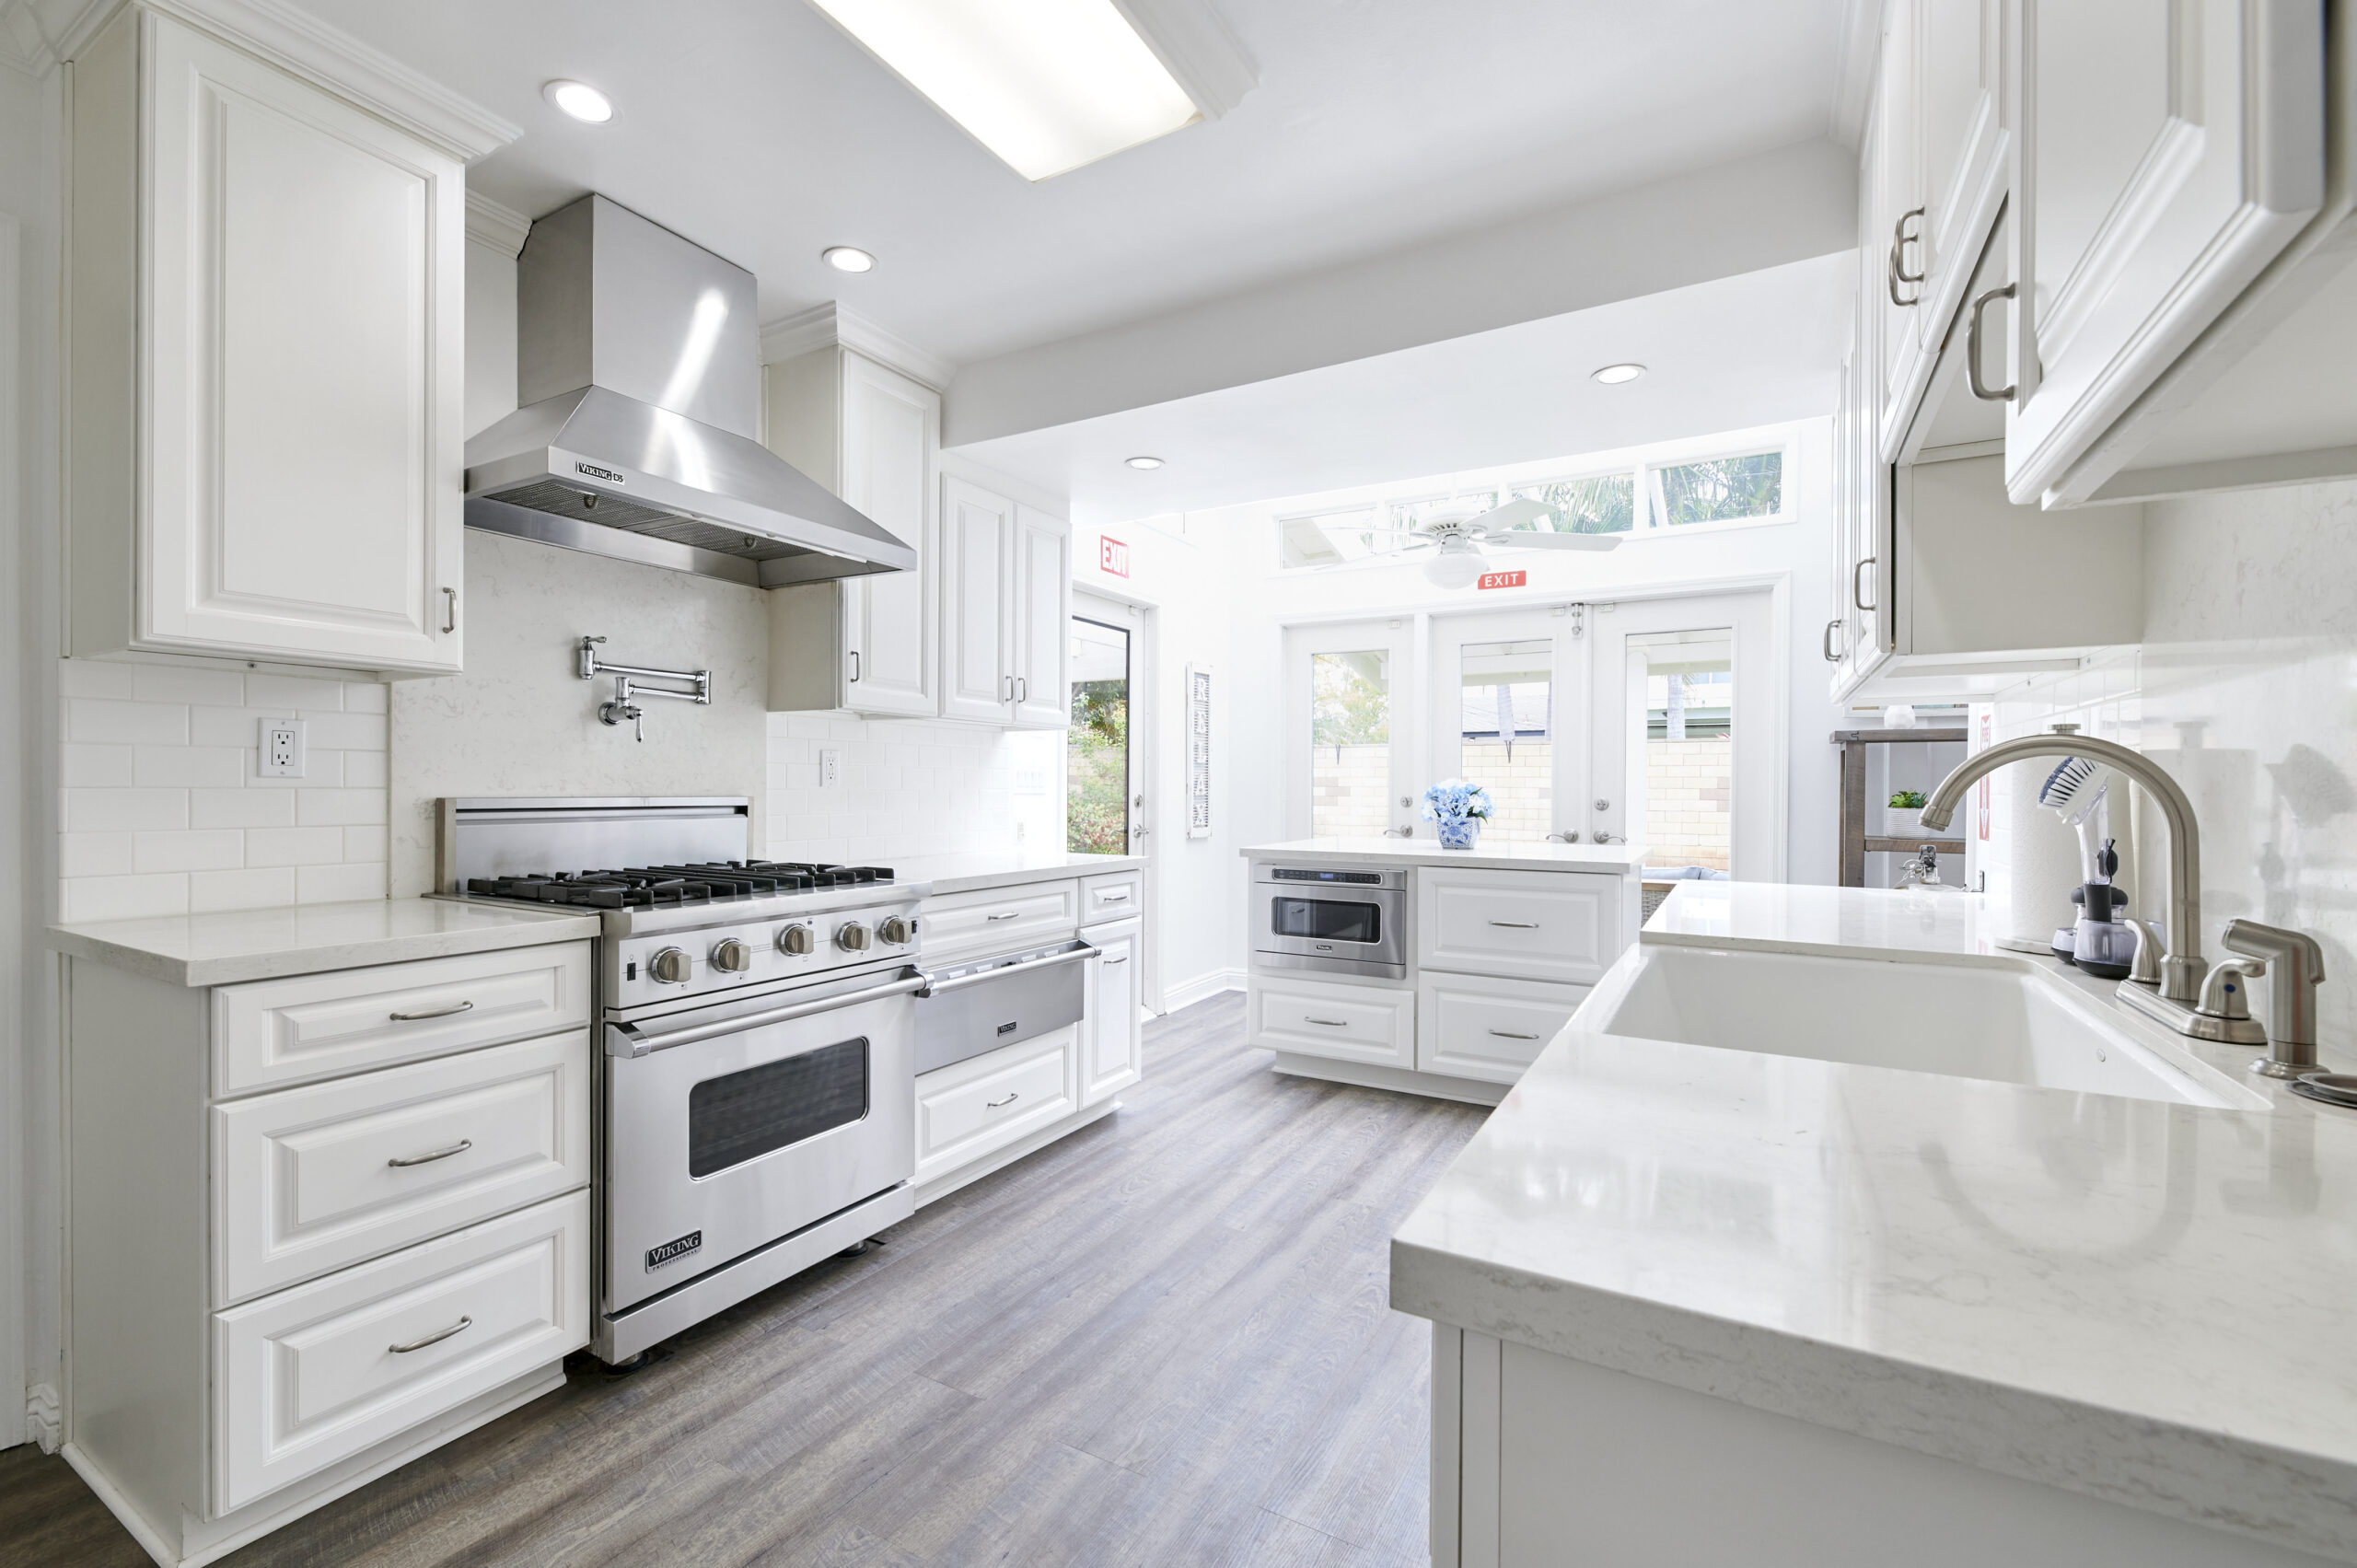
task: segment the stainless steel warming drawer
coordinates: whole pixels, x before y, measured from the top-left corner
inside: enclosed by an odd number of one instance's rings
[[[918,993],[915,1030],[915,1071],[919,1075],[1082,1021],[1085,1010],[1086,961],[1098,951],[1086,941],[1072,941],[928,971],[926,986]]]

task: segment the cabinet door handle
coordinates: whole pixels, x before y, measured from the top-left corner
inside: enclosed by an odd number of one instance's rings
[[[1100,902],[1110,903],[1127,901],[1130,895],[1126,890],[1103,892],[1098,895]]]
[[[1901,298],[1898,290],[1901,284],[1921,284],[1926,275],[1922,271],[1909,273],[1904,265],[1904,249],[1910,242],[1921,243],[1921,235],[1910,236],[1906,232],[1909,223],[1924,217],[1925,209],[1919,207],[1901,215],[1895,225],[1893,240],[1888,258],[1887,285],[1892,304],[1909,308],[1920,303],[1921,293],[1910,298]]]
[[[1013,1103],[1019,1098],[1019,1092],[1011,1092],[1003,1099],[985,1102],[985,1109],[996,1109]]]
[[[446,597],[446,620],[442,630],[446,634],[454,633],[456,629],[456,603],[457,592],[455,588],[445,587],[442,590]]]
[[[1523,1040],[1532,1040],[1539,1038],[1537,1034],[1502,1030],[1493,1028],[1487,1031],[1490,1035],[1500,1038]]]
[[[1333,1020],[1316,1017],[1306,1017],[1304,1021],[1307,1023],[1323,1027],[1348,1028],[1347,1020]]]
[[[1970,389],[1977,398],[1986,401],[2009,401],[2014,398],[2017,384],[2010,382],[2002,389],[1989,389],[1983,381],[1981,372],[1982,325],[1985,309],[1992,302],[1999,299],[2013,300],[2016,298],[2016,285],[2009,283],[1975,297],[1968,313],[1966,368]]]
[[[1016,682],[1017,690],[1015,701],[1021,703],[1028,701],[1028,678],[1018,677]]]
[[[427,1347],[452,1337],[471,1326],[471,1317],[463,1315],[457,1323],[447,1328],[410,1342],[389,1344],[388,1349],[391,1354],[409,1353]]]
[[[1010,675],[1002,677],[1003,702],[1010,703],[1014,702],[1015,678]]]
[[[1108,966],[1118,965],[1128,961],[1127,954],[1120,957],[1107,957],[1103,961]]]
[[[1536,923],[1511,921],[1491,920],[1488,923],[1496,927],[1534,930],[1539,928]]]
[[[470,1011],[472,1006],[471,1000],[463,1000],[443,1007],[412,1012],[394,1012],[388,1015],[390,1021],[421,1021],[454,1016]]]
[[[1856,563],[1852,570],[1852,602],[1855,609],[1865,613],[1873,613],[1877,607],[1874,604],[1866,602],[1864,597],[1865,574],[1876,564],[1875,557],[1869,556]]]
[[[1843,620],[1837,618],[1827,623],[1821,643],[1823,656],[1827,662],[1839,663],[1841,656],[1833,645],[1834,633],[1843,625]]]
[[[986,923],[992,923],[1018,918],[1020,911],[1010,911],[993,913],[986,916]]]
[[[389,1158],[387,1163],[389,1167],[402,1168],[428,1164],[462,1154],[473,1146],[470,1139],[462,1139],[455,1144],[417,1156]]]
[[[855,684],[861,678],[860,654],[856,649],[849,651],[849,680]]]

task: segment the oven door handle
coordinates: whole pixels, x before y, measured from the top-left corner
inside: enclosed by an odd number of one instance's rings
[[[1075,962],[1100,956],[1101,949],[1083,943],[1067,949],[1020,963],[975,971],[946,980],[937,980],[930,975],[923,977],[923,988],[916,993],[921,999],[948,994],[973,985],[1015,977],[1046,967]]]
[[[648,1032],[633,1024],[609,1024],[607,1028],[607,1054],[617,1059],[637,1059],[656,1051],[808,1016],[824,1012],[920,991],[926,980],[920,972],[872,987],[679,1028]]]

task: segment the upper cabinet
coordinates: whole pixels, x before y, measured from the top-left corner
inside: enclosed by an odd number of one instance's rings
[[[953,477],[944,485],[943,613],[943,716],[975,719],[1016,727],[1059,728],[1067,726],[1071,582],[1069,528],[1062,520]]]
[[[937,587],[939,543],[935,470],[941,401],[935,390],[841,345],[830,345],[767,368],[769,446],[919,552],[917,568],[772,590],[772,708],[836,709],[876,715],[932,716],[940,713]]]
[[[73,55],[68,317],[69,646],[77,656],[138,652],[205,655],[418,675],[459,670],[463,643],[461,496],[465,159],[508,137],[401,82],[397,104],[322,79],[320,45],[273,54],[137,6],[124,8]],[[305,74],[262,63],[264,55],[298,62]]]

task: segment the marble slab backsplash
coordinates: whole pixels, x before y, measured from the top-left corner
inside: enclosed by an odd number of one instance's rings
[[[2238,916],[2307,931],[2325,947],[2327,981],[2319,992],[2324,1055],[2337,1065],[2357,1069],[2357,482],[2332,482],[2168,501],[2147,507],[2145,641],[2069,674],[2040,678],[2000,695],[1989,709],[1997,739],[2031,732],[2059,720],[2139,748],[2166,768],[2191,797],[2200,831],[2204,958],[2215,962],[2224,923]],[[2150,888],[2130,889],[2141,912],[2165,909],[2164,833],[2155,810],[2135,812],[2136,856]]]
[[[768,739],[768,853],[775,859],[891,864],[895,859],[989,850],[1051,851],[1061,847],[1063,826],[1061,732],[1004,730],[966,723],[910,719],[855,718],[839,714],[771,714]],[[821,752],[837,752],[836,783],[822,783]]]

